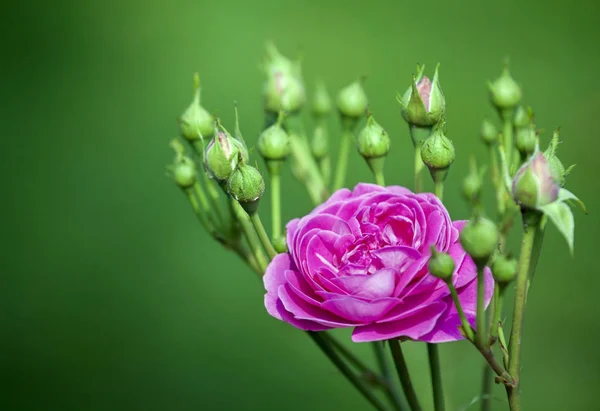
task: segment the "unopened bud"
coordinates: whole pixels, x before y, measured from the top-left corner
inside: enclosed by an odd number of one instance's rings
[[[315,159],[320,160],[324,158],[328,155],[328,140],[327,129],[325,125],[321,123],[315,127],[313,137],[311,141],[311,150],[312,154]]]
[[[488,84],[491,101],[496,108],[500,110],[513,109],[521,102],[522,92],[520,87],[511,76],[507,66],[506,65],[500,77]]]
[[[523,158],[528,158],[535,150],[537,143],[537,133],[533,124],[531,124],[525,127],[519,128],[516,131],[516,145],[519,152]]]
[[[537,209],[553,202],[557,199],[560,186],[552,174],[549,163],[543,153],[537,152],[518,170],[513,179],[512,186],[512,192],[515,202],[520,205],[527,208]]]
[[[210,176],[220,183],[227,181],[238,165],[239,151],[238,146],[233,138],[223,129],[218,131],[208,145],[205,152],[205,161],[206,169]]]
[[[197,175],[195,162],[184,154],[185,151],[180,141],[176,139],[170,143],[176,154],[173,164],[167,168],[174,181],[180,188],[185,189],[194,185],[197,180]]]
[[[424,66],[418,67],[418,75],[414,77],[411,85],[400,99],[398,95],[398,100],[402,107],[402,116],[409,125],[419,127],[430,127],[440,122],[444,114],[446,104],[439,80],[439,65],[438,63],[432,82],[428,77],[423,75],[424,71]]]
[[[491,266],[491,270],[494,278],[497,283],[502,286],[506,286],[515,279],[518,271],[518,263],[516,259],[511,257],[507,257],[503,255],[499,254],[494,259]]]
[[[463,248],[472,258],[477,264],[481,263],[485,264],[497,248],[499,241],[499,237],[498,230],[495,223],[484,217],[478,217],[466,223],[460,235],[460,241]]]
[[[210,113],[200,105],[200,84],[197,72],[194,77],[195,87],[194,99],[179,119],[179,123],[181,135],[186,139],[190,141],[196,141],[202,139],[207,139],[214,135],[214,119]]]
[[[421,158],[423,162],[429,169],[434,180],[435,181],[443,181],[447,174],[448,169],[455,159],[455,151],[453,143],[443,134],[443,124],[440,124],[435,127],[431,135],[426,139],[421,148]]]
[[[290,152],[290,143],[288,135],[281,125],[281,114],[280,116],[280,120],[263,131],[260,135],[257,143],[257,147],[260,155],[267,161],[281,161],[286,159]]]
[[[430,274],[438,278],[447,282],[451,281],[452,277],[455,267],[455,263],[453,259],[449,254],[437,251],[433,245],[431,248],[431,256],[428,263],[428,270]]]
[[[314,116],[318,118],[326,116],[331,113],[332,106],[332,102],[330,97],[323,82],[319,82],[317,85],[312,103],[312,112]]]
[[[387,133],[375,120],[372,114],[370,112],[366,124],[359,134],[357,140],[358,151],[363,158],[368,159],[383,157],[388,154],[390,147],[390,139]]]
[[[351,84],[340,91],[337,98],[337,108],[342,116],[351,119],[358,119],[362,117],[367,109],[368,103],[367,97],[363,88],[361,81],[356,81]]]
[[[523,105],[519,105],[515,111],[513,122],[514,125],[517,129],[526,127],[530,124],[531,120],[531,109],[526,109]]]
[[[481,127],[480,131],[480,135],[482,140],[486,145],[490,145],[495,144],[498,140],[498,132],[494,124],[487,120],[484,120]]]
[[[285,236],[280,236],[274,239],[273,244],[274,248],[277,252],[278,253],[285,253],[288,251]]]
[[[551,141],[549,145],[544,154],[548,162],[553,179],[558,182],[561,187],[566,183],[566,178],[569,174],[574,166],[575,165],[570,166],[567,170],[561,161],[556,154],[559,142],[559,130],[557,129],[554,133]]]
[[[277,113],[283,110],[290,112],[290,113],[299,111],[305,102],[306,98],[306,94],[302,80],[300,62],[293,62],[281,54],[272,43],[267,43],[267,55],[263,67],[264,72],[267,74],[267,79],[264,89],[265,107],[268,111]]]
[[[265,189],[264,179],[257,169],[249,165],[240,162],[238,166],[229,179],[227,187],[228,192],[234,199],[238,201],[248,214],[253,215],[257,210],[259,201]]]
[[[477,202],[479,199],[482,187],[482,178],[483,170],[479,172],[474,156],[471,160],[469,172],[463,181],[462,191],[464,196],[467,201],[473,202]]]

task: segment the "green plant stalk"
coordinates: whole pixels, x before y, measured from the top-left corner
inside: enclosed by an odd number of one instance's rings
[[[437,344],[427,343],[427,349],[430,369],[433,393],[434,401],[434,411],[444,411],[445,405],[441,372],[441,366],[439,356],[439,352]],[[439,172],[432,172],[432,177],[434,181],[434,188],[435,194],[442,203],[443,199],[443,191],[446,172],[437,171]],[[451,278],[449,282],[451,285]]]
[[[453,284],[451,280],[446,282],[451,294],[454,303],[461,321],[462,329],[466,337],[469,341],[474,342],[474,336],[473,331],[469,322],[465,314],[459,299],[457,291]]]
[[[266,271],[267,264],[267,260],[262,248],[260,241],[254,229],[249,216],[237,201],[233,199],[231,199],[233,211],[236,218],[240,224],[253,255],[262,274]]]
[[[476,335],[477,345],[483,347],[487,345],[487,337],[485,309],[485,285],[484,276],[485,262],[476,262],[477,268],[477,293],[476,316]]]
[[[376,383],[383,388],[387,388],[390,382],[385,380],[368,366],[359,358],[355,355],[345,346],[334,337],[326,332],[319,332],[335,350],[340,354],[361,373],[364,378],[368,380]]]
[[[396,339],[390,339],[388,341],[394,362],[397,374],[410,407],[412,411],[421,411],[421,407],[418,398],[411,380],[406,361],[403,354],[399,341]]]
[[[333,186],[333,192],[343,187],[346,175],[347,170],[347,166],[350,150],[354,137],[354,135],[352,131],[349,127],[345,127],[341,138],[338,159],[336,166],[334,181]]]
[[[376,184],[380,186],[385,187],[385,180],[384,173],[381,171],[376,171],[378,172],[374,172],[375,180]]]
[[[323,177],[323,178],[325,185],[328,185],[331,178],[331,161],[329,155],[318,160],[318,164],[320,172]]]
[[[506,159],[506,163],[509,168],[509,172],[512,172],[512,165],[511,161],[513,152],[514,151],[513,144],[513,119],[514,109],[508,109],[501,112],[500,114],[503,124],[502,138],[504,144],[503,148]]]
[[[433,391],[434,403],[434,411],[444,411],[445,407],[443,389],[442,379],[441,374],[441,366],[439,356],[438,344],[434,344],[428,343],[427,346]]]
[[[391,371],[388,364],[386,360],[383,342],[379,341],[374,341],[372,344],[374,352],[381,374],[383,378],[387,383],[384,389],[386,395],[389,401],[393,405],[394,410],[401,411],[403,410],[400,393],[394,389],[395,385],[392,382],[392,378]]]
[[[272,217],[272,240],[274,241],[278,239],[281,235],[281,200],[280,193],[281,189],[280,184],[280,175],[279,171],[275,172],[270,172],[271,186],[271,195],[272,207],[271,211]]]
[[[268,236],[257,211],[254,214],[250,215],[250,219],[257,233],[260,240],[270,259],[273,259],[277,254]]]
[[[507,386],[507,392],[511,411],[521,411],[520,384],[521,356],[521,352],[523,328],[525,307],[527,295],[527,288],[532,262],[532,257],[536,235],[540,232],[539,227],[541,220],[540,212],[523,210],[524,235],[522,241],[519,262],[519,266],[516,281],[512,325],[509,346],[509,362],[508,371],[514,380],[514,387]]]
[[[409,130],[414,147],[414,189],[415,193],[422,192],[422,187],[421,172],[425,166],[422,160],[421,155],[421,148],[424,141],[430,136],[432,129],[431,127],[425,127],[423,128],[409,125]]]
[[[197,217],[202,225],[212,237],[223,244],[228,248],[232,250],[260,276],[263,272],[260,268],[256,259],[253,254],[248,251],[241,243],[232,243],[230,239],[224,238],[215,230],[211,222],[207,218],[204,208],[196,197],[200,191],[195,188],[200,187],[198,183],[196,183],[195,187],[186,189],[185,191],[189,201]]]
[[[308,331],[307,333],[336,367],[354,386],[374,408],[380,411],[386,411],[386,408],[369,388],[363,380],[354,373],[342,359],[329,343],[320,333]]]
[[[327,198],[329,194],[321,172],[311,152],[301,120],[298,115],[293,115],[285,118],[285,123],[290,135],[290,142],[292,158],[292,170],[295,177],[304,184],[312,201],[316,206]]]

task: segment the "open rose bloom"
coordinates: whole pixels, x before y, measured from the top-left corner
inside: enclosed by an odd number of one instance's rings
[[[402,187],[383,187],[367,184],[358,184],[353,191],[344,188],[336,192],[323,204],[301,219],[292,220],[287,226],[287,241],[289,253],[277,255],[268,267],[263,280],[266,288],[265,303],[268,312],[273,316],[303,330],[319,331],[333,328],[354,327],[352,341],[361,342],[399,338],[436,343],[464,339],[459,330],[460,320],[446,284],[428,273],[427,267],[431,245],[451,256],[456,264],[453,281],[468,320],[474,325],[475,320],[477,288],[477,272],[475,264],[459,244],[459,233],[465,221],[452,222],[446,209],[432,193],[415,194]],[[490,271],[485,269],[485,299],[487,307],[492,295],[494,283]]]

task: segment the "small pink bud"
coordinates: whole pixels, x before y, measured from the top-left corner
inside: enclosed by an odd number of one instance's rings
[[[430,97],[432,89],[432,83],[427,76],[423,76],[421,80],[417,84],[417,89],[420,96],[428,113],[430,109]]]
[[[543,153],[539,152],[531,157],[526,163],[522,165],[513,178],[512,189],[514,199],[519,204],[525,207],[536,209],[551,203],[557,199],[560,186],[553,176],[551,170],[549,163]]]
[[[221,146],[221,149],[226,158],[230,158],[232,153],[232,148],[230,142],[230,140],[226,133],[219,131],[217,136],[219,145]]]

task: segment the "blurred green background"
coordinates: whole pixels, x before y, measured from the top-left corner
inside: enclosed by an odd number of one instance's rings
[[[62,0],[55,2],[14,2],[3,4],[0,12],[1,80],[2,256],[0,295],[0,410],[364,410],[368,406],[302,333],[268,316],[263,307],[263,287],[239,261],[210,240],[197,223],[184,197],[165,175],[165,166],[173,158],[167,142],[177,134],[176,119],[192,98],[191,73],[199,70],[203,83],[203,104],[232,126],[234,100],[239,101],[244,135],[253,143],[262,125],[260,60],[265,40],[272,39],[288,55],[303,51],[305,76],[310,91],[316,78],[324,79],[332,93],[364,73],[373,112],[393,138],[393,150],[387,165],[388,183],[410,185],[412,147],[394,95],[407,87],[417,61],[432,68],[440,61],[442,85],[448,101],[448,132],[458,152],[447,185],[447,204],[455,219],[467,217],[466,205],[457,193],[471,153],[485,154],[476,134],[483,117],[497,118],[487,102],[486,81],[499,75],[504,57],[510,55],[512,74],[524,86],[524,102],[534,108],[545,145],[554,127],[562,126],[560,154],[565,164],[578,164],[567,185],[587,203],[591,215],[576,212],[576,257],[570,258],[564,241],[553,227],[548,231],[526,318],[523,369],[525,410],[598,410],[597,391],[600,384],[599,323],[597,254],[599,195],[596,177],[599,149],[596,112],[600,106],[598,1],[421,2],[284,1],[124,1],[83,2]],[[454,343],[441,346],[448,410],[460,410],[479,392],[482,360],[467,343]],[[407,344],[410,367],[427,408],[431,406],[425,350],[422,344]],[[303,188],[287,175],[284,181],[284,219],[300,216],[311,208]],[[362,160],[353,151],[347,184],[372,179]],[[505,410],[503,390],[497,386],[494,409]],[[358,345],[359,352],[369,359],[370,346]],[[268,200],[260,210],[268,217]],[[339,129],[332,118],[332,135]]]

